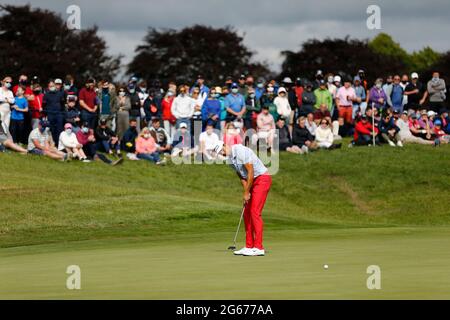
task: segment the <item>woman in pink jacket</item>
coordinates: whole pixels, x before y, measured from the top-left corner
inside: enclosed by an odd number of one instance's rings
[[[165,163],[162,160],[161,162],[157,144],[152,136],[148,127],[145,127],[141,132],[139,136],[136,140],[136,154],[138,158],[156,163],[158,165]]]

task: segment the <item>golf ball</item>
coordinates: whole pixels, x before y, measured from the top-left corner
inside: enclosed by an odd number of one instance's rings
[[[322,267],[324,267],[324,269],[328,269],[328,265],[326,264]]]

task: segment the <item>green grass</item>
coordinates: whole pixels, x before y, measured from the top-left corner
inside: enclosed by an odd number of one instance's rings
[[[190,165],[158,167],[142,162],[127,161],[121,167],[109,167],[102,164],[62,163],[36,157],[0,153],[0,298],[173,298],[177,299],[230,298],[288,298],[450,298],[450,255],[447,249],[450,243],[450,146],[438,148],[408,145],[403,149],[383,148],[357,148],[315,153],[305,156],[282,154],[279,173],[274,176],[274,183],[264,213],[267,256],[259,258],[234,257],[225,249],[231,242],[240,213],[240,184],[231,169],[223,165]],[[65,289],[66,267],[72,264],[80,265],[82,272],[82,290],[76,292]],[[367,265],[378,264],[382,270],[382,290],[368,290],[365,285]],[[328,271],[323,269],[323,264],[330,264]]]

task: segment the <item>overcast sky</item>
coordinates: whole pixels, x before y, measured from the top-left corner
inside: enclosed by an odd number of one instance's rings
[[[11,4],[25,4],[31,2],[32,6],[46,8],[60,13],[63,17],[67,17],[66,8],[73,3],[81,8],[81,28],[87,28],[95,24],[99,25],[99,33],[107,42],[111,54],[125,54],[124,63],[128,63],[133,56],[135,47],[140,44],[149,26],[176,29],[195,24],[203,24],[218,27],[229,25],[234,26],[240,35],[244,35],[244,43],[252,50],[256,52],[256,60],[266,60],[271,68],[278,72],[282,60],[280,50],[298,50],[303,42],[311,38],[342,37],[348,35],[358,38],[371,38],[380,32],[388,33],[408,51],[418,50],[425,46],[430,46],[436,50],[443,51],[450,50],[449,34],[450,30],[450,0],[385,0],[381,1],[369,0],[309,1],[299,0],[126,0],[97,1],[89,0],[9,0],[5,1]],[[368,5],[377,4],[381,9],[381,30],[369,30],[365,24],[368,16],[366,12]]]

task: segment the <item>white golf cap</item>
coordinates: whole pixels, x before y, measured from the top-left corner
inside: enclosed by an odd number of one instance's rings
[[[414,72],[411,74],[411,79],[418,79],[419,77],[418,73]]]
[[[224,142],[222,141],[218,141],[213,150],[216,154],[218,154],[222,151],[224,146]]]
[[[285,77],[282,82],[284,83],[288,83],[289,84],[293,83],[291,78],[289,77]]]
[[[58,78],[56,79],[55,79],[54,83],[57,84],[61,84],[64,82],[60,79]]]
[[[180,130],[182,128],[187,128],[187,124],[184,122],[182,122],[179,126]]]
[[[342,79],[341,78],[339,75],[336,75],[334,78],[334,82],[341,82]]]
[[[286,93],[287,93],[286,89],[284,87],[280,87],[278,90],[278,94],[283,92]]]
[[[427,112],[427,116],[430,117],[432,117],[436,115],[437,114],[433,111],[431,110]]]

